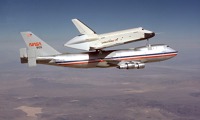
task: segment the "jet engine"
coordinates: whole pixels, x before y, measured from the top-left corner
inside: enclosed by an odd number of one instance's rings
[[[141,69],[145,68],[145,64],[143,63],[125,63],[120,65],[116,68],[123,69]]]

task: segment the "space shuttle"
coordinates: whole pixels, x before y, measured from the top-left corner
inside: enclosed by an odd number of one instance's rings
[[[79,35],[70,40],[66,43],[65,42],[64,46],[87,51],[101,50],[105,48],[116,46],[129,43],[143,40],[147,40],[155,36],[155,33],[151,31],[143,29],[142,27],[135,28],[124,30],[107,33],[102,34],[98,34],[93,30],[86,25],[84,23],[77,19],[72,19],[72,21],[80,33],[82,35]]]

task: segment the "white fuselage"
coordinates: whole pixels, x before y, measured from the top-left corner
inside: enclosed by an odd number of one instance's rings
[[[77,36],[70,40],[65,44],[65,46],[73,48],[85,50],[87,51],[101,49],[105,48],[119,45],[124,44],[131,42],[139,41],[140,40],[144,40],[152,37],[156,35],[152,31],[144,30],[144,29],[140,27],[138,28],[131,29],[119,31],[109,33],[101,34],[93,34],[83,35]]]
[[[90,52],[74,54],[65,54],[53,56],[45,57],[38,57],[37,59],[37,63],[44,64],[45,64],[68,67],[80,68],[84,68],[107,67],[116,67],[120,66],[121,62],[138,62],[142,63],[153,62],[161,61],[169,59],[177,55],[177,51],[173,50],[173,49],[166,45],[153,45],[151,46],[147,46],[124,50],[114,50],[98,52]]]

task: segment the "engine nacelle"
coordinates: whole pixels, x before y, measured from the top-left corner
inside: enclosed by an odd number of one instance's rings
[[[126,63],[124,64],[123,64],[117,67],[117,68],[122,69],[141,69],[145,68],[145,64],[143,63]]]

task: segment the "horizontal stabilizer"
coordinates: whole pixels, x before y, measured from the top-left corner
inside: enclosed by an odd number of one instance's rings
[[[27,49],[25,48],[21,48],[20,51],[20,58],[27,58],[28,57],[27,54]]]
[[[36,58],[29,58],[28,61],[28,65],[29,67],[33,67],[37,65],[36,62]]]
[[[95,31],[94,31],[87,26],[79,20],[77,19],[72,19],[72,21],[81,34],[88,34],[86,35],[91,34],[95,34]]]
[[[29,63],[27,61],[28,57],[27,50],[26,48],[20,48],[20,59],[21,63]]]
[[[28,49],[28,50],[25,48],[21,48],[20,51],[20,55],[21,63],[28,63],[28,66],[31,67],[38,65],[37,64],[36,59],[38,55],[37,56],[37,51],[39,50],[33,49]]]
[[[29,49],[28,52],[28,63],[29,67],[37,66],[36,65],[36,58],[37,54],[36,56],[36,50],[32,49]]]

